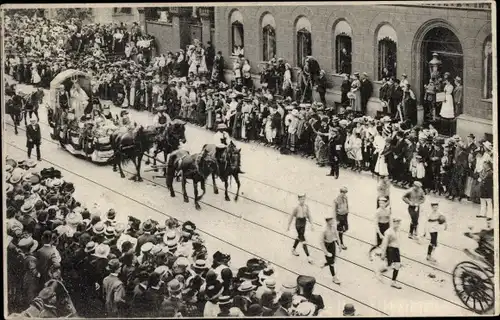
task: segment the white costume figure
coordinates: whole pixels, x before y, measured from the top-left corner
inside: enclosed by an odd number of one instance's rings
[[[37,64],[35,63],[33,63],[31,68],[32,74],[32,79],[31,79],[33,84],[38,84],[41,80],[41,78],[38,72]]]
[[[454,87],[449,83],[448,82],[444,88],[445,98],[445,99],[442,105],[440,113],[440,116],[447,119],[451,119],[455,118],[453,97],[452,95]]]
[[[78,120],[84,113],[84,111],[87,106],[89,98],[87,94],[85,92],[80,86],[77,82],[75,82],[70,90],[70,108],[75,110],[75,116]]]

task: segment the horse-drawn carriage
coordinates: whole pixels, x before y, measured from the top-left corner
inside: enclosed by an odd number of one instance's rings
[[[456,294],[459,298],[468,308],[477,313],[482,314],[488,313],[494,306],[495,302],[494,265],[494,250],[493,229],[480,231],[478,234],[464,233],[468,237],[477,240],[479,245],[475,252],[472,252],[467,249],[463,251],[473,260],[469,261],[464,261],[457,264],[453,272],[453,282]]]
[[[70,69],[62,72],[55,77],[50,84],[50,100],[48,112],[48,121],[53,130],[52,138],[59,141],[62,147],[74,155],[80,156],[97,163],[108,163],[113,155],[110,139],[111,134],[118,129],[116,126],[116,122],[101,113],[102,110],[94,110],[95,105],[92,98],[91,75],[74,69]]]

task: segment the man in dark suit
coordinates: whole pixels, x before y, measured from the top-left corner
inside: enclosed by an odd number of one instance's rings
[[[373,92],[373,86],[371,82],[368,78],[368,77],[367,73],[363,73],[363,75],[361,79],[361,86],[360,90],[361,96],[361,106],[363,114],[365,114],[368,101],[371,96]]]
[[[324,70],[321,70],[320,72],[320,76],[318,80],[317,87],[317,89],[316,89],[320,96],[320,99],[323,104],[325,107],[327,106],[325,97],[327,88],[327,82],[326,75]]]
[[[215,49],[210,41],[208,43],[207,41],[207,46],[205,50],[206,63],[208,71],[211,74],[214,62],[215,54]]]
[[[462,102],[463,98],[463,88],[461,82],[461,78],[457,76],[455,79],[455,87],[452,94],[453,95],[454,107],[454,111],[455,117],[463,113],[463,106]]]
[[[394,160],[393,161],[393,168],[394,172],[392,174],[393,178],[396,182],[400,182],[404,180],[404,176],[405,172],[404,167],[405,162],[403,161],[405,153],[406,145],[403,132],[398,131],[395,138],[395,142],[392,148],[392,152]]]
[[[37,157],[37,161],[41,161],[40,147],[41,143],[41,133],[39,124],[37,124],[37,120],[33,117],[30,121],[30,125],[28,125],[26,130],[28,154],[28,158],[30,158],[33,147],[36,147]]]

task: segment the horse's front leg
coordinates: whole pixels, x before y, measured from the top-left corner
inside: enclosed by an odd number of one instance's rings
[[[12,120],[14,124],[15,133],[17,136],[18,132],[18,116],[13,114],[10,114]]]
[[[168,162],[167,163],[168,159],[168,154],[170,154],[166,151],[168,150],[164,150],[163,152],[164,158],[164,168],[163,170],[164,176],[167,176],[167,171],[166,166]]]
[[[125,178],[125,175],[122,168],[122,156],[123,156],[121,152],[120,152],[118,157],[117,158],[117,163],[118,165],[121,178]]]
[[[140,182],[144,181],[143,180],[141,176],[141,169],[143,154],[141,154],[138,156],[136,169],[137,171],[137,179],[136,181]]]
[[[196,210],[200,210],[201,208],[198,202],[199,201],[198,194],[198,190],[197,186],[198,182],[195,180],[193,180],[194,197],[195,205]]]
[[[219,193],[218,188],[216,184],[216,180],[215,173],[213,173],[211,174],[212,178],[213,186],[214,194],[218,194]]]
[[[147,152],[149,156],[149,158],[148,156],[145,162],[146,165],[149,165],[151,163],[150,160],[151,155],[151,151],[153,151],[153,155],[154,155],[155,149],[153,146],[152,149],[148,150],[147,151]],[[156,163],[152,164],[155,165],[156,165]]]
[[[225,188],[225,199],[226,201],[230,201],[230,199],[228,193],[228,188],[229,182],[228,184],[229,177],[225,177],[225,179],[223,179]]]
[[[237,190],[234,200],[237,201],[238,201],[239,196],[240,186],[241,185],[238,173],[235,173],[233,176],[237,185]]]
[[[130,180],[137,181],[137,169],[136,158],[134,155],[132,158],[132,161],[136,170],[136,173],[130,178],[128,179]]]
[[[189,197],[188,199],[186,188],[186,184],[187,180],[183,172],[182,175],[182,190],[183,194],[184,202],[188,203],[189,201]],[[194,179],[193,182],[195,185]]]

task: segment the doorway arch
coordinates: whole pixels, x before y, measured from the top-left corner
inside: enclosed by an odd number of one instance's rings
[[[439,58],[442,62],[440,69],[442,76],[445,72],[449,72],[452,78],[459,76],[465,83],[464,77],[465,63],[463,56],[463,49],[457,30],[446,21],[438,19],[431,20],[423,24],[417,32],[414,39],[412,49],[413,58],[412,61],[412,75],[414,78],[414,87],[418,93],[416,92],[421,102],[425,91],[423,86],[427,84],[430,78],[430,67],[428,62],[432,59],[432,53],[437,53]]]

